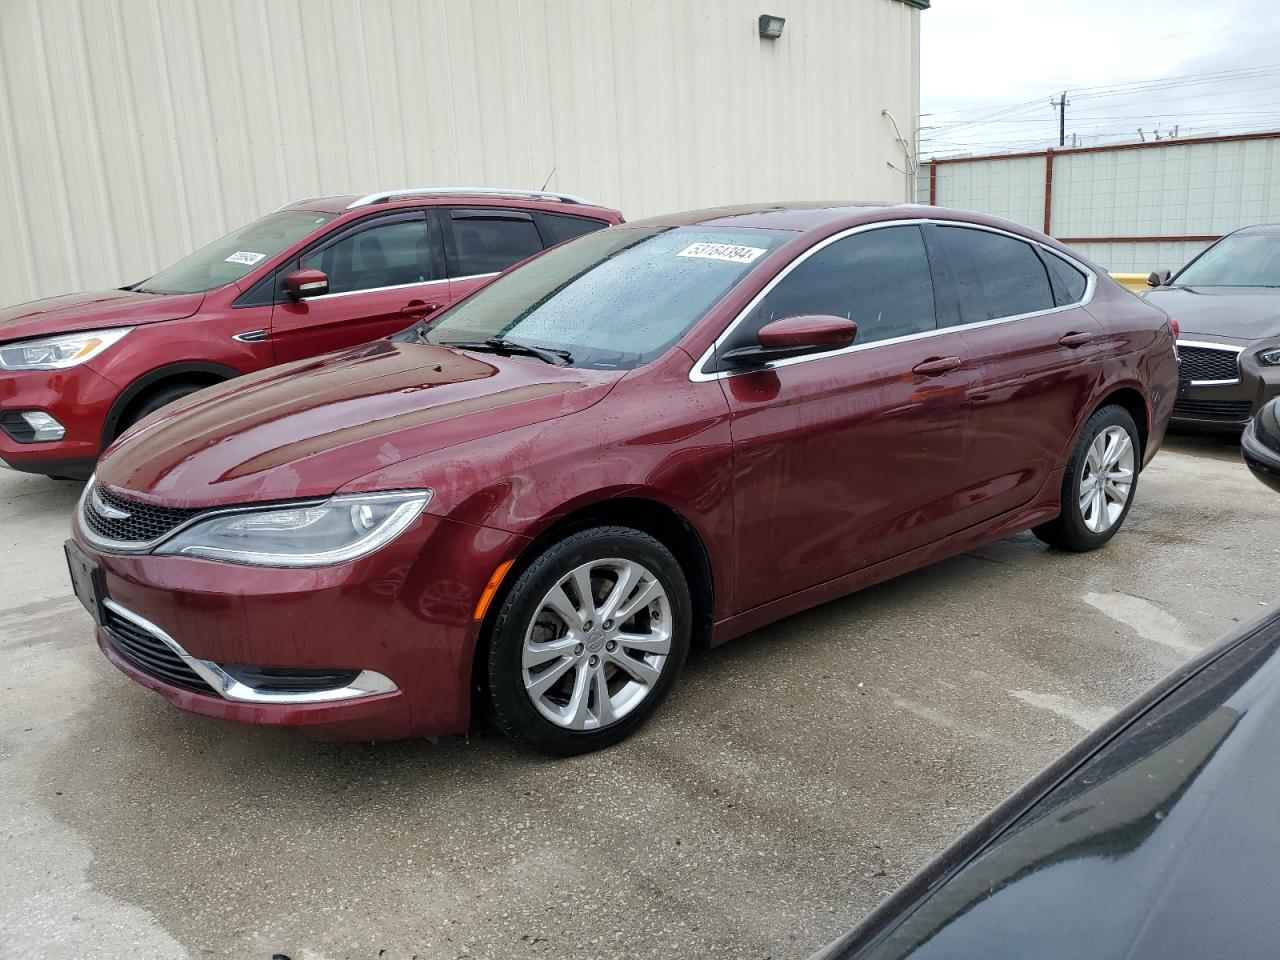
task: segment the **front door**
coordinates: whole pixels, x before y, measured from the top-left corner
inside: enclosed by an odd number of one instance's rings
[[[281,278],[297,266],[322,270],[329,278],[329,291],[325,295],[294,301],[285,296],[278,297],[272,316],[271,337],[277,362],[286,362],[374,340],[401,330],[451,302],[442,247],[431,211],[415,210],[376,218],[357,225],[302,256],[300,260],[278,272]]]
[[[859,327],[853,345],[831,353],[785,360],[757,372],[720,371],[721,383],[730,406],[734,457],[734,496],[739,607],[743,610],[821,583],[929,543],[955,530],[954,486],[967,426],[966,390],[973,375],[960,332],[938,331],[930,267],[919,226],[905,225],[866,230],[826,244],[778,280],[719,347],[719,352],[754,342],[755,332],[768,321],[801,314],[829,314],[852,319]]]
[[[962,466],[962,501],[966,523],[978,523],[1030,503],[1065,458],[1077,424],[1097,386],[1107,348],[1102,325],[1079,304],[1086,294],[1088,277],[1059,255],[1007,234],[967,227],[939,225],[926,234],[950,269],[950,278],[940,281],[940,296],[954,295],[956,320],[978,374],[972,395],[969,445]]]

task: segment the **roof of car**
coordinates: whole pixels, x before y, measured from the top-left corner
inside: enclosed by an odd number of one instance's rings
[[[387,190],[361,195],[349,194],[306,198],[292,201],[281,206],[279,210],[294,209],[341,214],[353,210],[397,205],[432,204],[464,201],[478,205],[511,204],[544,207],[549,204],[564,207],[566,213],[588,214],[600,210],[616,213],[608,208],[576,196],[552,191],[538,191],[512,188],[427,187]]]
[[[779,229],[801,232],[813,230],[834,229],[885,220],[908,219],[950,219],[1011,229],[1026,233],[1026,229],[1001,219],[967,211],[957,211],[941,207],[882,201],[803,201],[799,202],[778,202],[711,208],[663,215],[639,221],[631,221],[629,225],[741,227]]]

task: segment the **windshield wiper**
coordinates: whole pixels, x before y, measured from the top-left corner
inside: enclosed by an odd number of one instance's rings
[[[501,337],[492,337],[482,341],[454,341],[440,342],[440,346],[476,351],[531,356],[551,364],[563,366],[572,363],[572,354],[566,350],[539,347],[522,343]],[[423,339],[421,333],[418,339]]]

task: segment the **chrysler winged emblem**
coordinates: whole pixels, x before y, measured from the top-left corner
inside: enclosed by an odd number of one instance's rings
[[[101,498],[96,486],[91,495],[91,502],[94,509],[99,515],[105,518],[115,520],[123,520],[131,517],[131,513],[107,505]]]

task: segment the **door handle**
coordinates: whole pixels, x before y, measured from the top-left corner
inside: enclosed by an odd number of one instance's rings
[[[1095,339],[1095,335],[1087,332],[1071,332],[1060,337],[1058,341],[1060,345],[1071,348],[1076,348],[1082,346],[1091,342]]]
[[[414,300],[400,310],[401,315],[420,317],[428,315],[437,310],[443,305],[439,303],[428,303],[418,300]]]
[[[924,376],[939,376],[956,369],[961,366],[963,361],[958,357],[952,357],[933,358],[922,362],[912,367],[912,372]]]

